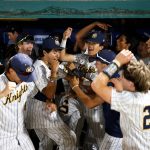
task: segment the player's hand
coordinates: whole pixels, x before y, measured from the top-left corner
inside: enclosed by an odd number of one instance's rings
[[[57,107],[56,104],[55,104],[51,102],[46,102],[46,109],[50,111],[51,112],[57,111]]]
[[[107,31],[109,27],[113,27],[110,25],[105,23],[97,22],[96,21],[96,25],[102,29]]]
[[[71,70],[75,69],[76,67],[74,63],[70,62],[68,62],[67,67],[68,68]]]
[[[72,29],[73,28],[69,27],[64,31],[63,36],[63,38],[64,40],[70,38],[70,37],[72,33]]]
[[[132,52],[128,50],[124,50],[126,49],[123,50],[118,54],[117,55],[115,58],[115,60],[116,60],[120,63],[120,67],[121,66],[130,62],[131,58],[132,60],[134,56]]]
[[[109,81],[111,82],[115,85],[114,86],[118,92],[122,92],[123,90],[123,86],[119,78],[113,78]]]
[[[16,88],[16,83],[15,82],[11,82],[9,81],[6,86],[4,90],[2,92],[2,96],[1,97],[7,96],[8,94]]]
[[[74,87],[75,85],[79,85],[79,78],[78,78],[75,76],[70,76],[66,79],[68,79],[71,87]]]
[[[52,60],[51,61],[50,67],[51,69],[52,74],[53,73],[57,73],[58,72],[59,64],[60,64],[58,60],[54,59]]]

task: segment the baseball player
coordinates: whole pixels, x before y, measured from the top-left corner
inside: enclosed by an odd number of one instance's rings
[[[103,103],[103,107],[105,122],[105,134],[104,138],[100,147],[101,150],[122,150],[122,138],[123,136],[120,127],[120,114],[117,112],[113,110],[111,110],[110,105],[107,103]],[[97,52],[96,61],[96,66],[99,72],[103,71],[103,70],[106,66],[112,62],[116,55],[115,54],[115,53],[110,50],[105,49],[98,53]],[[113,76],[113,78],[118,77],[119,77],[119,74],[117,74]]]
[[[75,52],[80,51],[82,52],[80,53],[85,52],[86,52],[87,48],[87,45],[85,40],[88,33],[90,32],[95,28],[100,28],[100,30],[107,31],[110,26],[111,28],[111,25],[104,23],[96,21],[97,22],[94,22],[82,28],[82,29],[77,32],[76,36],[76,40],[75,44],[74,49]]]
[[[33,60],[37,59],[38,55],[38,46],[34,43],[34,39],[33,36],[32,36],[28,34],[22,33],[18,35],[17,36],[15,42],[15,47],[13,47],[13,51],[15,48],[16,53],[23,53],[29,55]],[[10,51],[10,53],[7,58],[8,59],[10,55],[13,56],[11,55],[15,54]]]
[[[148,129],[150,128],[149,121],[149,116],[150,100],[149,102],[150,93],[149,88],[150,90],[150,71],[148,67],[144,64],[144,62],[133,59],[133,54],[128,50],[123,50],[116,56],[112,63],[110,63],[108,67],[103,70],[94,80],[91,85],[96,94],[100,96],[102,99],[111,104],[111,109],[115,110],[119,112],[120,112],[120,123],[123,134],[122,148],[126,150],[130,149],[149,150],[150,148],[149,142],[150,140],[150,133]],[[117,72],[120,67],[125,64],[127,64],[124,68],[122,76],[118,82],[114,82],[116,87],[117,86],[122,86],[122,91],[118,92],[115,88],[109,87],[108,88],[107,84],[114,73]]]
[[[81,141],[80,136],[82,131],[84,120],[84,108],[83,103],[80,102],[82,101],[79,101],[76,95],[72,90],[70,87],[70,86],[65,87],[67,88],[67,89],[64,94],[59,95],[58,100],[59,98],[59,109],[58,107],[59,113],[64,122],[76,133],[77,143],[77,147],[79,148],[81,144],[80,145]],[[69,77],[64,78],[66,79]]]
[[[31,36],[23,33],[21,34],[17,37],[16,44],[16,48],[18,53],[24,53],[30,56],[31,56],[33,50],[33,46],[34,40],[33,36]]]
[[[59,52],[58,52],[60,48],[58,39],[54,37],[48,37],[50,38],[46,38],[43,42],[42,49],[39,54],[40,54],[40,58],[35,61],[34,65],[37,78],[36,86],[39,91],[38,96],[36,95],[27,105],[27,127],[31,129],[35,129],[36,133],[40,140],[40,148],[38,149],[47,150],[51,148],[52,147],[48,147],[49,144],[47,138],[49,138],[49,142],[51,142],[50,138],[51,139],[56,142],[60,150],[75,150],[76,148],[76,137],[74,132],[63,122],[56,109],[54,102],[52,101],[54,97],[56,89],[57,72],[59,64],[58,60],[59,56]],[[42,93],[46,96],[46,100],[47,101],[43,102],[41,97],[41,93]],[[50,110],[46,108],[46,103],[50,103]],[[42,101],[38,101],[35,99],[38,99]]]
[[[113,110],[111,110],[109,104],[105,103],[103,103],[103,108],[105,120],[105,135],[100,147],[101,150],[118,150],[122,149],[122,133],[120,128],[119,121],[120,116],[119,113]],[[80,88],[78,79],[73,78],[70,81],[71,86],[74,87],[73,89],[75,93],[79,96],[81,101],[89,108],[92,108],[96,106],[101,104],[99,100],[99,96],[96,96],[95,93],[91,94],[87,93],[87,94]],[[93,60],[96,60],[96,67],[98,70],[98,72],[101,72],[115,57],[115,53],[110,50],[106,49],[103,49],[101,52],[97,53],[97,54]]]
[[[6,62],[14,55],[17,53],[15,46],[17,38],[22,31],[21,27],[16,25],[10,24],[12,25],[8,25],[6,29],[6,30],[8,37],[9,40],[8,43],[5,56],[6,60]]]
[[[65,49],[61,51],[60,55],[60,59],[64,61],[73,61],[77,63],[77,67],[81,64],[85,66],[89,71],[91,68],[95,70],[94,73],[92,73],[88,74],[87,79],[88,77],[91,81],[91,78],[97,74],[96,71],[95,62],[90,62],[89,59],[90,56],[94,56],[97,52],[102,50],[104,48],[103,44],[105,43],[105,37],[103,32],[99,31],[93,31],[89,33],[86,39],[87,51],[88,54],[75,54],[77,55],[66,54]],[[102,105],[101,107],[100,105],[92,109],[86,109],[85,113],[86,117],[89,127],[89,136],[85,136],[88,137],[89,137],[89,139],[87,139],[86,149],[90,149],[91,145],[94,145],[92,143],[96,143],[95,145],[97,146],[100,145],[104,135],[104,121]],[[84,86],[84,90],[86,90],[90,84],[90,82],[86,80],[84,80],[83,83]],[[66,36],[64,33],[64,40],[67,36],[68,37],[70,29],[67,29],[67,31]],[[92,139],[91,138],[92,136],[94,138]],[[91,141],[94,141],[92,142],[91,144]],[[87,148],[88,147],[90,148]]]
[[[7,89],[5,95],[2,95],[4,96],[0,98],[0,147],[1,150],[9,150],[7,149],[16,150],[34,150],[34,147],[29,137],[24,125],[24,107],[27,100],[27,96],[30,94],[34,94],[37,92],[33,90],[34,88],[34,84],[32,84],[35,79],[34,69],[32,65],[33,64],[31,58],[30,58],[25,54],[23,54],[19,53],[12,57],[8,63],[6,69],[4,73],[0,75],[0,91]],[[8,90],[9,89],[12,91],[8,92]]]
[[[150,36],[145,33],[144,35],[138,35],[138,38],[139,42],[137,46],[137,58],[138,58],[144,61],[146,65],[147,64],[150,64]]]
[[[22,33],[18,35],[17,36],[15,41],[16,45],[15,43],[15,48],[17,52],[18,53],[22,53],[26,54],[34,60],[34,59],[33,55],[32,55],[35,50],[34,51],[35,43],[34,45],[34,40],[33,36],[23,33]],[[36,143],[36,139],[37,139],[38,142],[38,139],[36,138],[35,138],[36,136],[34,130],[27,130],[30,136],[31,140],[32,140],[35,147],[38,145],[36,144],[34,143]],[[26,112],[25,115],[26,117]]]

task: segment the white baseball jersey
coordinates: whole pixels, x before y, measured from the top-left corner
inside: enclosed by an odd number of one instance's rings
[[[39,101],[33,98],[27,105],[27,127],[31,129],[39,129],[39,131],[40,132],[36,132],[38,137],[39,137],[40,141],[42,141],[42,139],[40,139],[41,135],[42,132],[43,134],[43,136],[47,136],[55,141],[61,150],[70,150],[70,149],[74,150],[76,146],[75,144],[76,138],[75,134],[62,120],[57,111],[51,113],[50,110],[46,110],[46,106],[45,102]],[[42,91],[44,87],[46,87],[50,79],[49,78],[51,74],[50,70],[46,64],[41,60],[36,60],[34,64],[35,70],[37,76],[37,80],[36,85],[39,90]],[[38,135],[38,133],[40,133],[40,135]]]
[[[128,149],[137,150],[150,150],[150,104],[150,91],[147,93],[134,92],[124,91],[120,93],[113,89],[112,92],[111,108],[119,112],[120,112],[120,124],[123,134],[123,144],[122,142],[123,148],[125,150],[130,150]]]
[[[48,110],[47,111],[45,102],[40,101],[33,98],[32,97],[32,101],[28,101],[27,114],[28,121],[27,123],[27,127],[32,129],[33,128],[50,128],[48,127],[52,126],[52,122],[55,120],[59,121],[57,122],[63,122],[57,113],[58,112],[51,113],[50,110]],[[51,72],[47,65],[41,60],[36,60],[34,64],[36,75],[37,78],[36,85],[38,89],[38,90],[42,91],[47,85],[50,79]],[[54,114],[56,115],[51,115]]]
[[[92,144],[99,146],[101,143],[105,133],[104,117],[103,113],[103,109],[102,105],[98,105],[100,106],[97,106],[91,109],[88,109],[86,106],[85,112],[85,116],[89,127],[89,131],[87,135],[89,135],[86,138],[85,145],[88,145],[84,147],[91,147]],[[87,68],[94,67],[96,69],[95,63],[97,62],[95,61],[93,62],[87,62],[86,64]],[[84,80],[83,83],[85,85],[90,86],[90,82],[88,80]],[[81,89],[86,92],[86,88]],[[96,141],[92,143],[91,142],[91,141]],[[96,73],[98,72],[94,73],[92,74],[98,74]]]
[[[122,150],[122,138],[115,137],[110,135],[106,133],[105,134],[105,135],[101,144],[99,150]]]
[[[61,113],[61,116],[65,122],[69,125],[71,129],[75,131],[77,126],[78,120],[82,117],[83,113],[83,108],[82,103],[73,97],[74,96],[68,95],[66,95],[62,97],[60,101],[60,106],[63,106],[64,101],[66,102],[67,100],[68,104],[68,112],[65,114]]]
[[[0,101],[0,149],[3,150],[10,150],[8,149],[15,150],[20,150],[20,149],[24,150],[28,149],[33,150],[34,148],[32,143],[28,135],[24,126],[24,107],[27,100],[27,96],[30,94],[34,94],[34,92],[30,92],[34,89],[34,84],[32,83],[27,83],[23,82],[20,84],[18,84],[16,88],[5,97],[1,98]],[[5,87],[8,82],[7,76],[6,78],[5,74],[1,74],[3,75],[0,75],[0,88],[1,92]]]
[[[51,114],[49,110],[48,109],[46,113],[46,106],[44,102],[37,100],[33,98],[32,99],[32,100],[27,102],[27,128],[31,129],[36,128],[47,128],[49,127],[51,122],[49,121]],[[41,91],[47,86],[49,79],[51,73],[48,67],[42,60],[38,60],[34,62],[35,71],[37,79],[36,83],[37,89]]]
[[[76,133],[77,141],[77,147],[81,146],[80,145],[80,139],[81,141],[80,136],[82,131],[84,120],[84,108],[82,103],[76,98],[71,95],[67,94],[63,96],[60,101],[60,107],[63,107],[64,104],[66,107],[66,103],[68,103],[68,110],[65,114],[60,112],[60,115],[65,123]]]

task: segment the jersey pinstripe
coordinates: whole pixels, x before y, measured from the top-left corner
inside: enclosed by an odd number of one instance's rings
[[[44,137],[44,135],[45,135],[54,140],[58,145],[60,149],[64,150],[75,149],[75,140],[76,142],[75,134],[62,120],[58,113],[56,111],[52,113],[48,110],[46,110],[46,105],[44,102],[38,101],[37,100],[33,98],[27,105],[27,118],[28,122],[27,123],[27,127],[31,129],[39,129],[41,134],[42,132]],[[36,85],[39,90],[42,91],[43,88],[47,86],[49,79],[50,74],[51,74],[49,69],[42,60],[36,60],[34,64],[35,70],[37,77],[38,81],[37,79]],[[40,132],[37,132],[37,136],[38,134]],[[64,140],[60,140],[60,138],[62,139]],[[42,135],[38,136],[41,137],[41,136]]]
[[[100,105],[95,107],[92,109],[88,109],[86,106],[85,111],[85,117],[87,121],[89,127],[88,131],[89,129],[88,135],[85,141],[85,146],[87,150],[88,148],[86,147],[91,147],[92,143],[93,144],[99,147],[103,139],[105,132],[105,125],[104,120],[103,109],[102,105]],[[87,62],[86,64],[87,68],[90,68],[91,67],[96,69],[95,62],[96,64],[95,60],[94,62]],[[86,84],[85,88],[83,88],[81,89],[87,93],[86,88],[86,86],[90,86],[90,82],[88,80],[84,80],[83,83],[85,86]],[[98,74],[96,73],[98,72],[94,73],[92,74]],[[95,76],[97,75],[92,75]],[[92,141],[94,142],[91,142]]]
[[[113,136],[108,135],[110,134],[105,133],[105,135],[101,144],[100,149],[101,150],[122,150],[122,138],[115,137]]]
[[[123,144],[122,142],[123,148],[125,150],[130,150],[128,149],[137,150],[149,150],[150,148],[150,143],[149,145],[150,137],[150,90],[147,94],[143,93],[135,92],[136,93],[125,91],[120,93],[116,92],[117,91],[113,89],[112,94],[111,108],[115,110],[120,112],[120,123],[123,134]]]
[[[28,101],[27,114],[28,122],[27,124],[28,128],[50,128],[48,127],[52,126],[52,120],[56,120],[61,123],[62,121],[62,120],[57,113],[58,112],[54,112],[55,115],[56,113],[55,117],[53,116],[49,110],[46,110],[46,106],[44,102],[40,101],[37,100],[33,98],[32,101]],[[43,88],[47,86],[49,79],[50,74],[51,74],[49,69],[42,60],[37,60],[34,64],[35,69],[37,77],[38,81],[37,79],[36,85],[39,90],[42,91]]]
[[[66,101],[68,102],[68,112],[65,114],[61,113],[61,116],[65,122],[69,125],[71,129],[75,131],[77,126],[78,120],[82,117],[83,113],[82,105],[81,102],[74,98],[69,95],[66,95],[62,97],[60,101],[60,104],[58,105],[62,106],[65,100]]]
[[[50,126],[50,121],[49,121],[51,113],[48,110],[46,113],[46,107],[45,103],[44,103],[33,98],[32,99],[32,100],[27,102],[27,117],[28,121],[27,124],[27,128],[46,128]],[[48,80],[49,82],[50,71],[43,61],[39,60],[37,60],[34,64],[35,69],[37,78],[36,85],[38,89],[38,90],[42,91],[43,88],[47,86]]]
[[[83,126],[84,120],[84,109],[83,105],[78,99],[73,96],[69,94],[64,95],[60,100],[60,104],[58,105],[63,106],[63,103],[67,101],[68,103],[68,112],[66,113],[65,114],[60,112],[60,115],[65,123],[76,133],[77,141],[77,146],[80,147],[80,137]]]
[[[102,141],[103,137],[104,137],[105,129],[104,121],[103,110],[102,106],[100,105],[92,109],[89,109],[83,105],[84,109],[82,110],[84,110],[84,114],[88,124],[89,130],[88,128],[89,132],[87,134],[85,141],[85,149],[89,149],[86,147],[91,147],[93,144],[99,146]],[[83,80],[83,85],[86,85],[84,86],[83,86],[82,90],[86,93],[88,93],[86,89],[87,86],[90,86],[90,84],[89,80],[85,80],[87,79]],[[95,63],[97,62],[86,62],[86,64],[84,64],[86,68],[95,68],[96,71],[96,68]],[[94,75],[98,73],[92,73],[92,74],[90,73],[88,77],[91,77],[96,76]],[[68,89],[67,83],[69,82],[64,82],[65,84],[65,89],[68,93],[67,87]],[[80,64],[76,64],[77,66]],[[77,100],[76,103],[78,103]]]
[[[34,129],[36,133],[37,134],[39,139],[40,139],[39,146],[38,150],[53,150],[53,146],[55,145],[54,141],[47,136],[42,133],[39,129]]]
[[[16,89],[9,93],[7,96],[0,99],[0,149],[3,150],[8,150],[12,149],[13,150],[18,149],[23,149],[25,150],[25,147],[29,146],[29,149],[33,150],[34,148],[32,143],[30,139],[29,138],[24,125],[24,107],[27,100],[27,96],[30,94],[34,94],[34,92],[32,91],[34,88],[34,84],[32,83],[28,83],[22,82],[22,83],[17,85]],[[7,76],[6,78],[5,74],[1,74],[3,75],[0,75],[0,90],[3,90],[5,87],[8,81]]]

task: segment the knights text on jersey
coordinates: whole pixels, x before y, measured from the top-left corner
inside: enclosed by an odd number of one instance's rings
[[[17,85],[16,89],[9,93],[7,96],[0,99],[0,139],[5,138],[16,136],[17,133],[20,132],[24,131],[24,110],[25,102],[27,101],[27,97],[30,93],[32,89],[30,89],[35,87],[33,86],[29,86],[29,84],[24,82],[21,82],[23,83]],[[3,90],[5,87],[8,81],[7,76],[6,78],[5,74],[1,74],[3,75],[0,75],[0,90]]]

